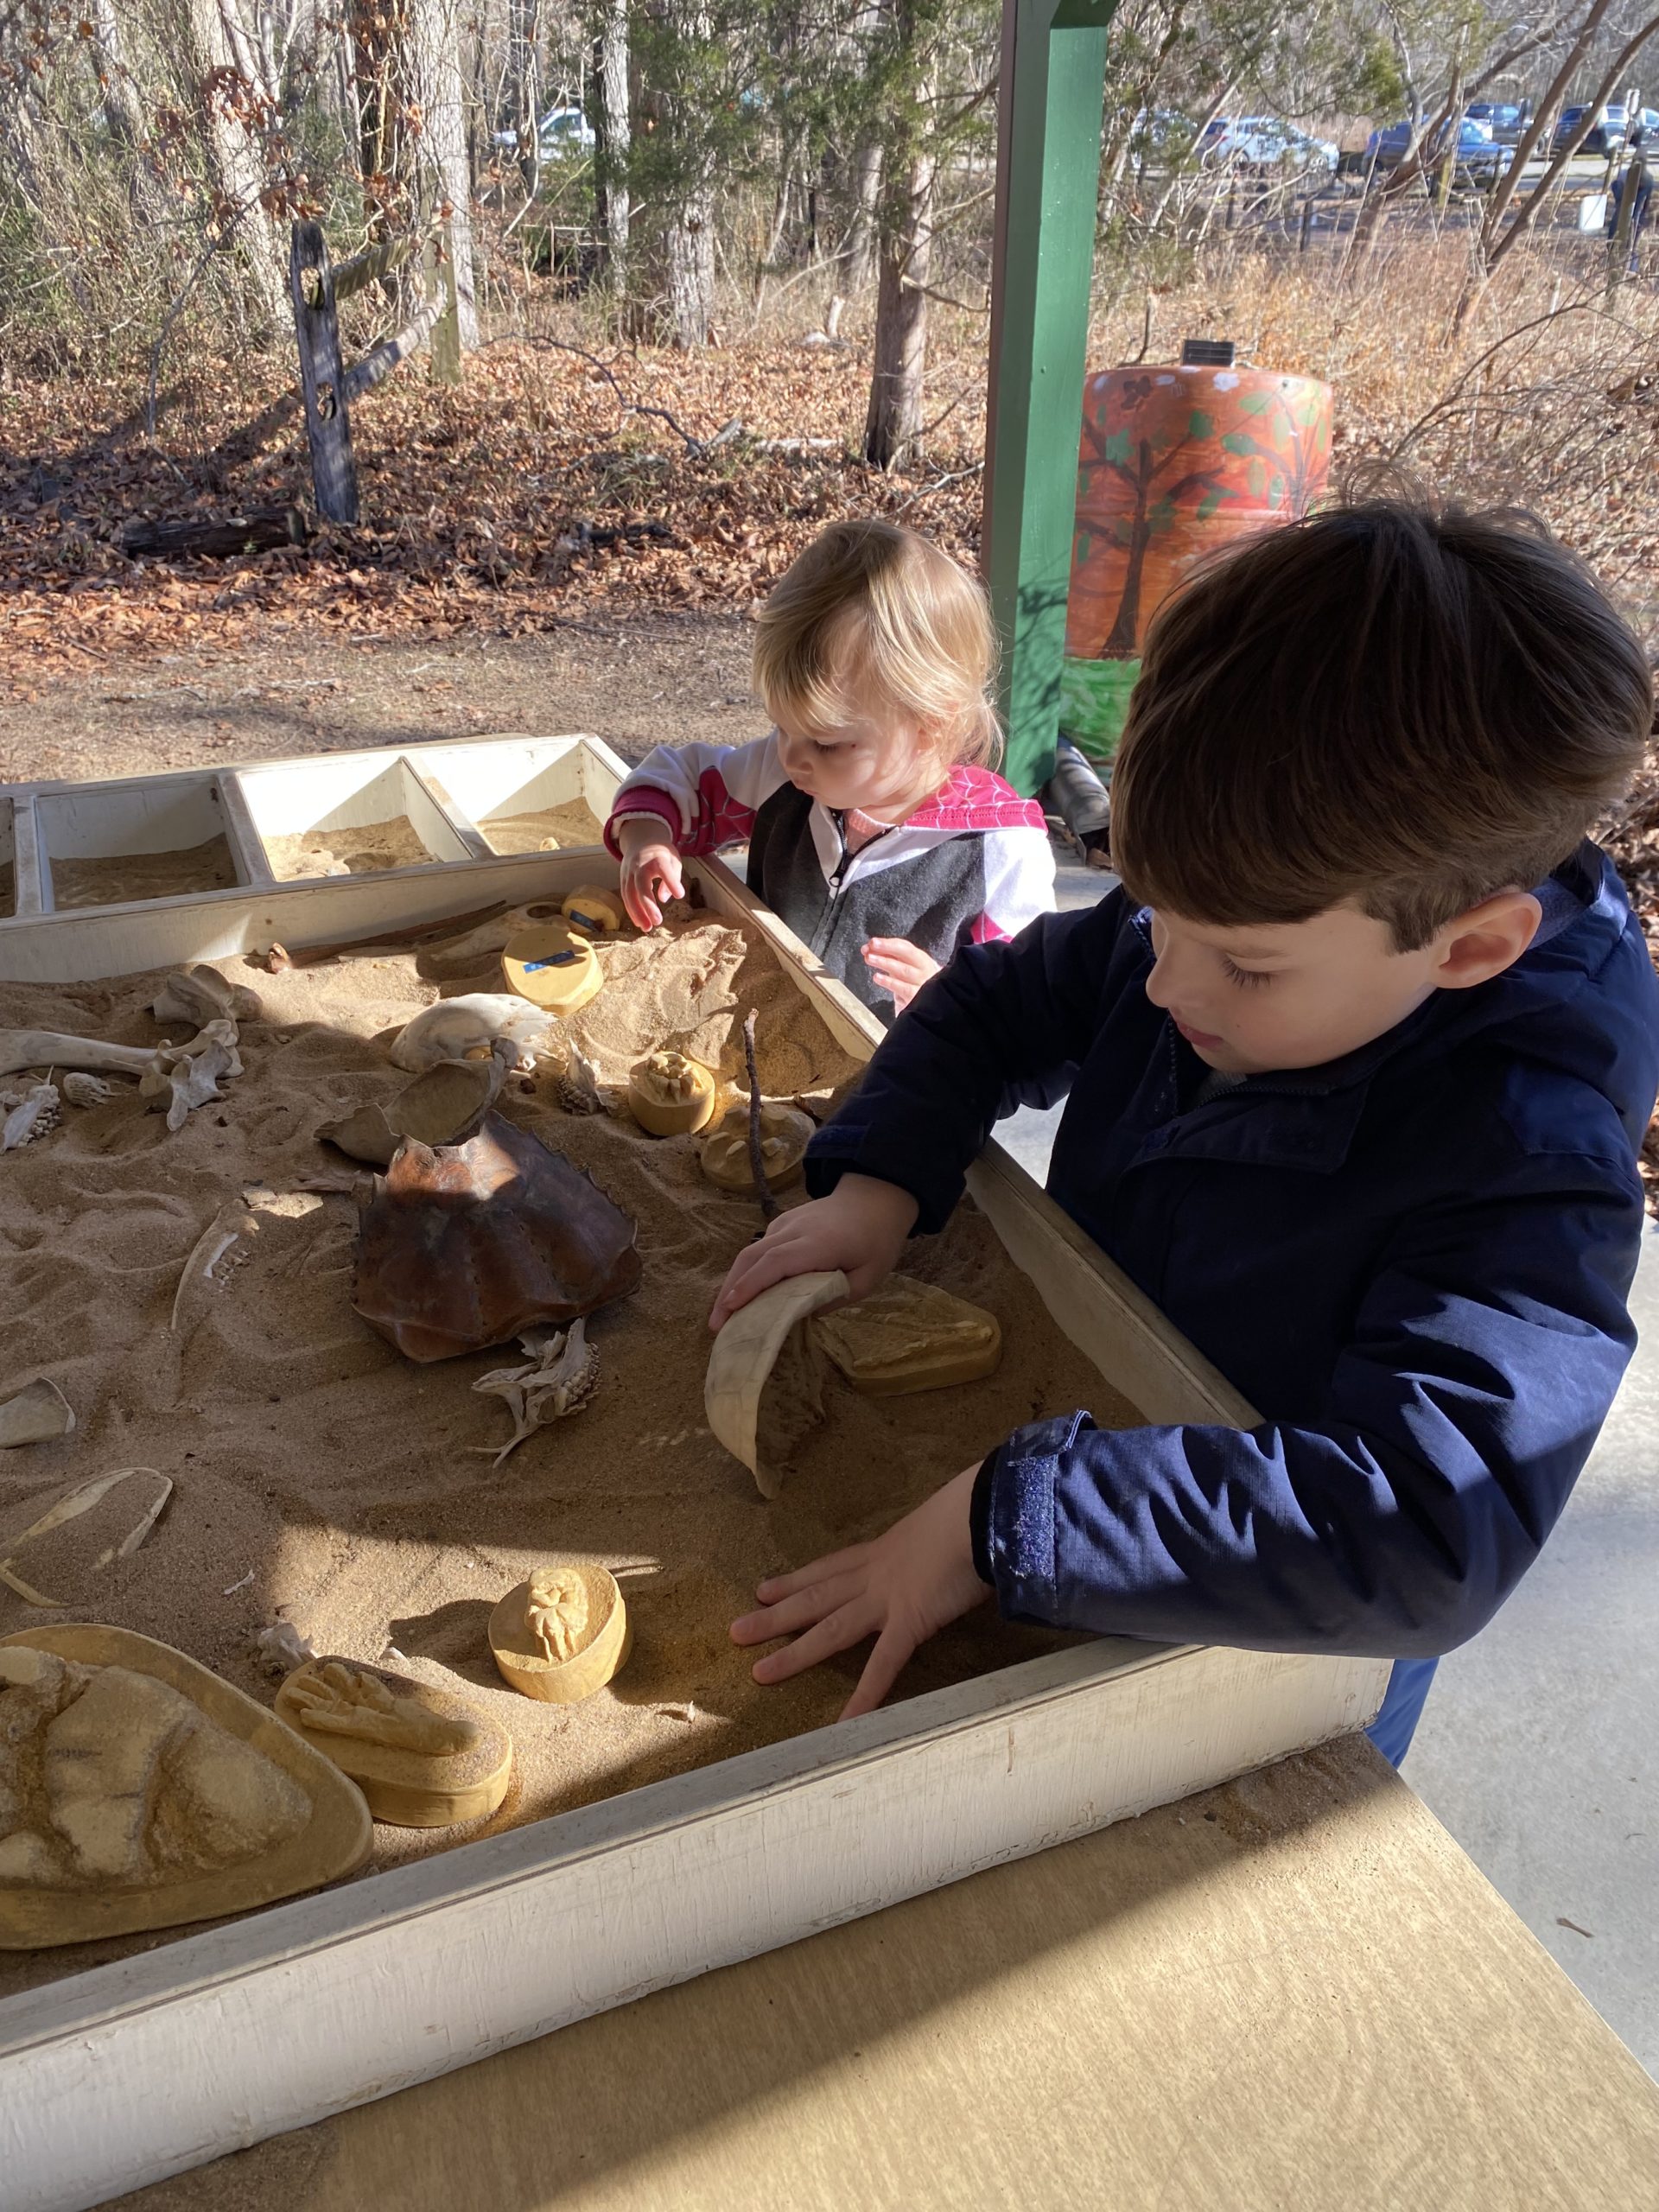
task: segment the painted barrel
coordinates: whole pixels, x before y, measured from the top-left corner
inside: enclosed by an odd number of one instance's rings
[[[1328,476],[1332,426],[1332,390],[1318,380],[1262,369],[1172,366],[1117,368],[1091,376],[1085,384],[1060,718],[1061,729],[1096,761],[1109,761],[1121,733],[1147,624],[1161,601],[1200,558],[1229,541],[1301,517],[1324,490]]]

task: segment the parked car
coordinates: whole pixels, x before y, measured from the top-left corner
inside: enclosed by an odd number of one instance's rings
[[[537,127],[540,158],[544,162],[571,155],[584,155],[594,150],[596,137],[580,106],[563,105],[550,110],[540,118]],[[494,133],[494,145],[506,151],[518,151],[518,135],[510,130]]]
[[[1618,151],[1624,143],[1623,128],[1615,129],[1609,120],[1610,110],[1600,111],[1576,149],[1580,153],[1600,156]],[[1586,115],[1590,112],[1586,105],[1580,105],[1565,107],[1556,125],[1553,143],[1553,150],[1558,153],[1572,141]]]
[[[1339,150],[1333,143],[1312,137],[1278,118],[1264,117],[1243,118],[1214,118],[1200,136],[1198,150],[1205,166],[1220,167],[1233,163],[1255,168],[1293,167],[1300,170],[1323,170],[1327,175],[1336,173]]]
[[[1529,119],[1527,108],[1522,104],[1484,101],[1470,103],[1465,111],[1465,118],[1486,125],[1497,143],[1512,145],[1518,141]]]
[[[1513,154],[1512,147],[1497,143],[1489,124],[1465,117],[1459,123],[1455,146],[1454,181],[1478,186],[1491,183],[1508,168]],[[1366,148],[1366,166],[1385,170],[1398,166],[1414,141],[1414,125],[1402,122],[1372,133]],[[1431,166],[1439,167],[1440,156]]]

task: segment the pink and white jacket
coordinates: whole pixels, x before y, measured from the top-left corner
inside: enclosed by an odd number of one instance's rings
[[[690,855],[747,842],[747,885],[860,1000],[887,1020],[893,1018],[893,1002],[871,980],[860,948],[872,936],[906,938],[944,966],[962,944],[1011,938],[1038,915],[1054,909],[1054,863],[1042,810],[988,769],[958,765],[931,798],[900,824],[849,853],[840,817],[797,788],[784,772],[774,733],[744,747],[658,747],[621,785],[606,829],[607,844],[620,856],[616,824],[626,816],[648,813],[665,822],[676,849]]]

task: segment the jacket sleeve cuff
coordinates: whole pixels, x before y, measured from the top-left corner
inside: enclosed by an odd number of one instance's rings
[[[637,815],[649,815],[662,821],[671,842],[683,836],[678,808],[670,793],[655,788],[644,787],[620,792],[604,826],[603,842],[613,858],[622,858],[617,826],[621,820]]]
[[[986,1456],[980,1467],[971,1492],[969,1521],[973,1568],[981,1581],[995,1587],[995,1571],[992,1564],[989,1532],[992,1492],[1001,1446]]]
[[[918,1213],[911,1235],[936,1235],[944,1227],[964,1192],[966,1179],[958,1173],[929,1173],[912,1145],[887,1146],[868,1129],[841,1128],[831,1122],[809,1142],[804,1178],[810,1198],[829,1196],[844,1173],[854,1173],[890,1183],[917,1200]]]
[[[976,1480],[969,1511],[975,1571],[995,1590],[1000,1612],[1007,1618],[1062,1627],[1055,1523],[1055,1501],[1061,1462],[1082,1433],[1095,1426],[1086,1413],[1079,1411],[1021,1427],[985,1459]]]

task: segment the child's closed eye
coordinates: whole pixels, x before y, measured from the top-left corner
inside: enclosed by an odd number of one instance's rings
[[[1268,984],[1273,980],[1272,971],[1256,970],[1243,969],[1224,956],[1222,962],[1224,972],[1229,982],[1245,988]]]

